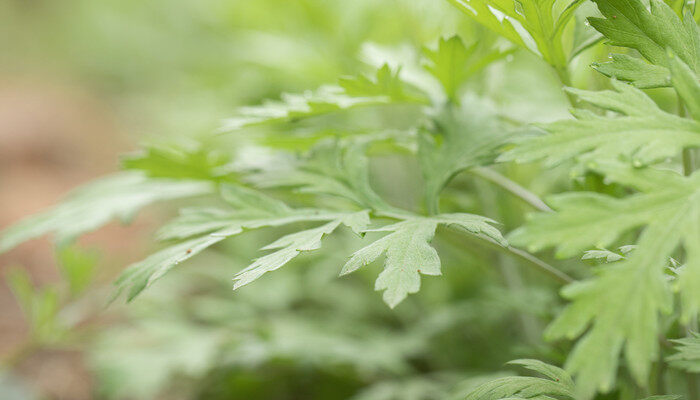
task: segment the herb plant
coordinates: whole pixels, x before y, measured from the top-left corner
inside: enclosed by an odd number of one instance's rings
[[[700,306],[700,173],[696,172],[696,148],[700,147],[700,39],[694,1],[594,0],[595,7],[581,0],[565,4],[552,0],[449,0],[456,10],[491,32],[476,38],[447,37],[414,52],[367,45],[363,52],[369,73],[339,78],[337,83],[237,110],[210,140],[194,145],[151,146],[122,160],[124,171],[81,187],[55,208],[28,218],[5,230],[0,238],[0,251],[7,251],[27,240],[51,233],[60,247],[116,218],[128,222],[139,209],[156,202],[177,201],[180,214],[156,233],[165,244],[161,250],[127,267],[116,281],[113,299],[123,296],[130,302],[181,263],[246,232],[270,227],[279,236],[261,249],[266,252],[233,276],[233,289],[275,280],[274,270],[290,268],[308,252],[324,253],[323,245],[333,234],[358,244],[335,270],[343,277],[384,261],[373,286],[392,309],[420,290],[425,277],[441,275],[443,251],[477,258],[465,245],[496,254],[487,267],[499,268],[511,291],[559,287],[566,306],[554,309],[543,334],[548,344],[538,344],[541,334],[535,327],[531,353],[547,360],[520,359],[510,362],[544,377],[502,376],[471,387],[457,398],[475,399],[546,398],[580,399],[605,398],[631,399],[657,395],[699,398],[700,346],[697,335]],[[574,117],[555,121],[522,120],[503,113],[478,87],[514,55],[530,51],[558,80]],[[420,195],[415,199],[394,199],[386,183],[394,172],[376,167],[391,157],[400,159]],[[592,63],[597,77],[575,79],[589,68],[579,62],[587,50],[605,47],[612,53],[607,61]],[[24,304],[43,303],[50,292],[30,292],[26,278],[18,275],[12,278]],[[430,395],[426,386],[417,385],[414,398],[447,398],[448,394]],[[521,335],[533,334],[531,317],[523,313]],[[471,324],[487,324],[489,308],[483,308]],[[400,386],[366,393],[367,398],[388,398],[375,393],[398,391]],[[527,188],[531,182],[557,180],[540,190]],[[504,213],[496,196],[513,196]],[[352,345],[373,347],[370,339]],[[360,239],[349,239],[343,231],[355,233]],[[50,322],[42,322],[40,330],[51,329]],[[73,280],[72,289],[84,284]]]

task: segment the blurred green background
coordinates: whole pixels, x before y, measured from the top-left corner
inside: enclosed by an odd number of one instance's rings
[[[425,279],[422,291],[391,311],[372,289],[376,268],[339,280],[336,275],[346,256],[360,245],[350,233],[328,239],[321,254],[305,256],[271,276],[233,294],[230,280],[272,236],[264,230],[221,245],[169,276],[133,303],[105,306],[111,280],[126,264],[140,259],[156,246],[150,238],[158,222],[172,215],[172,208],[151,208],[127,228],[114,224],[81,240],[78,246],[57,254],[47,241],[34,241],[0,257],[0,272],[17,287],[42,294],[29,305],[5,284],[0,289],[0,391],[2,399],[343,399],[366,400],[457,399],[514,357],[535,357],[561,362],[566,349],[540,342],[540,331],[559,306],[555,286],[508,282],[494,266],[508,263],[488,249],[468,247],[447,232],[437,241],[447,278]],[[139,143],[208,142],[235,147],[240,139],[215,138],[212,133],[236,107],[335,82],[339,76],[365,71],[360,54],[366,43],[415,49],[434,44],[439,37],[458,33],[467,41],[501,42],[439,0],[137,0],[4,0],[0,10],[0,228],[56,202],[71,187],[118,168],[118,155],[135,149]],[[553,73],[531,54],[521,51],[492,67],[470,90],[488,96],[492,106],[521,121],[545,121],[566,115],[567,105]],[[401,158],[380,161],[395,179],[376,183],[398,203],[416,196],[409,165]],[[89,284],[74,298],[65,281],[65,270],[79,270]],[[491,200],[506,223],[523,205],[493,195]],[[454,202],[470,209],[478,202],[469,195],[455,195]],[[556,177],[545,177],[535,188],[556,184]],[[456,180],[454,187],[469,188],[472,181]],[[577,79],[595,79],[585,73]]]

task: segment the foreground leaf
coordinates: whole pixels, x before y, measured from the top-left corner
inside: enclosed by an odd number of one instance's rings
[[[574,384],[570,376],[564,370],[537,360],[524,359],[512,361],[508,364],[519,365],[545,376],[550,379],[531,377],[505,377],[488,382],[478,387],[467,396],[465,400],[496,400],[513,398],[514,399],[539,399],[558,398],[575,399],[574,390]]]
[[[647,88],[670,85],[670,77],[667,48],[674,53],[696,73],[700,67],[700,34],[697,26],[691,15],[685,16],[682,21],[668,5],[661,0],[651,0],[649,10],[641,0],[593,0],[605,18],[589,18],[590,24],[607,38],[610,45],[630,48],[639,52],[649,63],[623,55],[614,55],[611,62],[593,65],[597,70],[610,77],[632,82],[636,87]]]
[[[386,254],[384,269],[380,274],[375,284],[375,290],[384,290],[383,299],[392,308],[396,306],[410,294],[418,292],[420,288],[420,274],[436,276],[441,274],[439,257],[435,249],[429,244],[432,239],[439,224],[452,225],[478,236],[483,235],[505,246],[505,241],[498,230],[491,225],[494,221],[484,217],[470,214],[442,214],[430,217],[409,217],[400,222],[369,231],[376,232],[391,232],[367,246],[355,252],[342,269],[341,275],[346,275],[374,261],[382,255]]]
[[[597,277],[567,286],[561,293],[572,302],[549,327],[546,334],[550,339],[568,338],[573,339],[583,334],[569,357],[566,368],[577,376],[578,392],[583,398],[589,398],[598,390],[604,392],[611,390],[615,381],[619,353],[624,350],[627,365],[639,385],[645,385],[651,364],[658,354],[659,313],[668,313],[671,308],[671,288],[664,274],[665,268],[676,247],[683,246],[687,254],[687,265],[679,275],[684,320],[691,318],[700,306],[697,294],[700,290],[697,280],[700,248],[697,232],[700,221],[700,172],[685,178],[671,171],[651,170],[635,170],[624,164],[608,163],[595,169],[610,180],[635,188],[642,192],[622,199],[586,192],[568,193],[554,197],[550,203],[557,212],[539,214],[509,237],[512,243],[526,245],[533,251],[556,245],[558,256],[569,257],[593,245],[604,247],[611,244],[623,233],[638,227],[644,227],[633,252],[623,260],[599,270]]]
[[[208,194],[213,193],[213,186],[206,182],[149,178],[139,172],[122,172],[90,183],[70,194],[63,202],[49,210],[30,217],[5,230],[0,237],[0,252],[7,251],[25,241],[50,233],[54,235],[57,242],[62,243],[69,241],[82,234],[96,229],[113,219],[117,218],[123,221],[128,221],[142,208],[154,202]]]
[[[253,190],[231,185],[223,185],[221,194],[235,208],[231,210],[213,209],[188,209],[177,219],[161,230],[160,237],[164,239],[189,239],[183,242],[173,245],[155,253],[144,260],[131,265],[125,270],[115,283],[117,287],[114,298],[125,292],[129,301],[134,298],[175,266],[223,240],[241,233],[245,230],[303,222],[324,221],[332,221],[324,226],[284,237],[266,248],[284,247],[279,251],[260,259],[237,276],[236,280],[244,283],[237,283],[236,287],[254,280],[265,272],[279,268],[303,251],[314,250],[319,247],[320,238],[325,234],[331,232],[342,223],[359,232],[365,228],[369,220],[366,212],[352,213],[342,213],[311,209],[293,209],[278,201]]]

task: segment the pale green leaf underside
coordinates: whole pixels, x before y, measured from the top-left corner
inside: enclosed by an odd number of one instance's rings
[[[187,180],[176,180],[149,178],[140,172],[123,172],[90,183],[72,193],[60,204],[46,211],[27,218],[4,231],[0,237],[0,252],[7,251],[25,241],[49,234],[53,234],[56,240],[61,243],[71,240],[84,233],[92,231],[114,219],[128,221],[142,208],[157,201],[170,200],[213,193],[214,187],[210,183]]]
[[[432,239],[439,224],[452,225],[465,230],[472,234],[486,236],[503,245],[506,244],[499,231],[491,225],[492,221],[487,218],[470,214],[442,214],[430,217],[411,217],[400,222],[370,231],[391,232],[367,246],[355,252],[342,269],[341,275],[348,274],[386,254],[384,269],[380,274],[375,284],[375,290],[384,290],[383,299],[392,309],[406,298],[408,294],[416,293],[420,288],[420,274],[431,275],[441,275],[440,261],[436,250],[429,244]]]

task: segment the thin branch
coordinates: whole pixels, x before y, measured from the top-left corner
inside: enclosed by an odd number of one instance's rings
[[[527,264],[533,266],[539,271],[544,273],[559,282],[565,284],[573,283],[576,280],[564,272],[559,270],[553,266],[533,255],[523,250],[510,246],[503,246],[494,240],[488,237],[480,235],[475,235],[470,233],[465,237],[479,239],[485,244],[493,249],[502,251],[515,257],[527,262]],[[463,234],[467,232],[458,228],[450,228],[453,230]]]
[[[525,188],[501,174],[491,169],[485,168],[476,168],[469,170],[472,174],[495,184],[524,201],[536,209],[542,211],[549,212],[553,211],[550,207],[545,204],[539,197]]]

